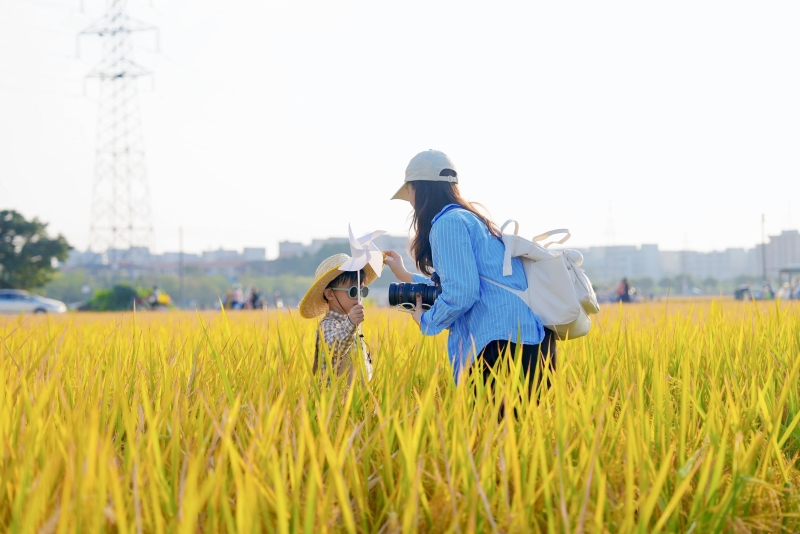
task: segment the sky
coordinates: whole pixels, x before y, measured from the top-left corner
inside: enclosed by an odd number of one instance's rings
[[[431,148],[444,151],[456,162],[463,196],[484,205],[495,220],[518,219],[521,233],[530,236],[555,228],[570,228],[574,246],[656,243],[663,249],[717,250],[760,243],[762,213],[768,235],[800,226],[800,3],[793,1],[554,2],[318,1],[129,0],[129,14],[159,27],[160,49],[152,35],[136,35],[134,59],[155,73],[139,84],[157,252],[176,251],[181,227],[186,251],[266,246],[269,257],[277,256],[279,241],[344,236],[350,222],[357,234],[379,229],[395,234],[408,233],[410,205],[389,199],[402,183],[406,164],[417,152]],[[83,78],[101,58],[99,38],[83,38],[76,54],[76,34],[103,15],[102,0],[0,0],[0,209],[13,209],[48,222],[80,250],[88,246],[97,116],[97,84]]]

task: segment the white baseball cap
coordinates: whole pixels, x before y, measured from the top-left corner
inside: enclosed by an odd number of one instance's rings
[[[440,151],[431,149],[419,153],[410,160],[405,172],[405,182],[391,199],[409,200],[406,185],[407,183],[415,181],[440,181],[458,183],[457,170],[454,163],[447,155]],[[449,169],[455,172],[457,176],[442,176],[441,174],[445,169]]]

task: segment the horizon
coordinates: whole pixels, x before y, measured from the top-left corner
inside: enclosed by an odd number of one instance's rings
[[[568,248],[585,249],[623,247],[635,247],[639,249],[645,246],[656,246],[660,252],[684,252],[707,253],[717,253],[729,250],[755,250],[762,244],[759,242],[749,246],[738,247],[738,246],[705,250],[674,248],[663,248],[657,243],[619,243],[611,245],[602,244],[570,247],[565,244],[556,248]],[[266,253],[266,260],[270,261],[280,257],[277,253],[271,257],[269,253],[269,248],[256,244],[247,244],[238,248],[231,248],[223,245],[201,250],[149,250],[150,254],[157,255],[181,253],[201,256],[204,252],[233,251],[242,254],[245,249],[264,249]],[[298,243],[304,246],[309,246],[315,241],[342,240],[347,242],[348,236],[313,237],[303,241],[279,240],[277,244],[288,243]],[[796,227],[782,230],[776,234],[766,236],[766,244],[770,244],[770,237],[777,237],[783,233],[800,232]],[[99,251],[94,251],[73,247],[73,251],[84,253],[92,252],[103,253]],[[400,234],[385,234],[386,237],[393,238],[408,237]]]

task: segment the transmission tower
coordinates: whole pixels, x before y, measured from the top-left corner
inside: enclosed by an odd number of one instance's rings
[[[104,54],[99,64],[87,75],[87,79],[97,79],[99,83],[96,156],[91,211],[90,248],[103,254],[105,262],[114,266],[135,261],[131,254],[132,247],[153,247],[154,235],[137,85],[137,78],[150,75],[150,71],[132,61],[133,50],[131,33],[154,30],[158,44],[158,33],[155,27],[129,17],[127,13],[127,0],[107,0],[105,16],[78,34],[78,38],[92,35],[101,37]]]

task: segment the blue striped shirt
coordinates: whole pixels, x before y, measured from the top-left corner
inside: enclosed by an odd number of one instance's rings
[[[502,240],[491,235],[485,224],[473,214],[457,205],[451,204],[442,209],[433,220],[430,235],[433,266],[441,280],[442,292],[430,309],[421,316],[421,329],[424,335],[435,335],[449,328],[448,352],[456,382],[462,369],[470,366],[476,354],[492,341],[499,340],[521,341],[525,344],[540,344],[544,336],[543,323],[519,297],[480,278],[484,277],[515,289],[526,290],[527,282],[520,258],[512,258],[513,275],[506,277],[502,274],[505,248]],[[432,284],[429,278],[415,273],[414,282]]]

